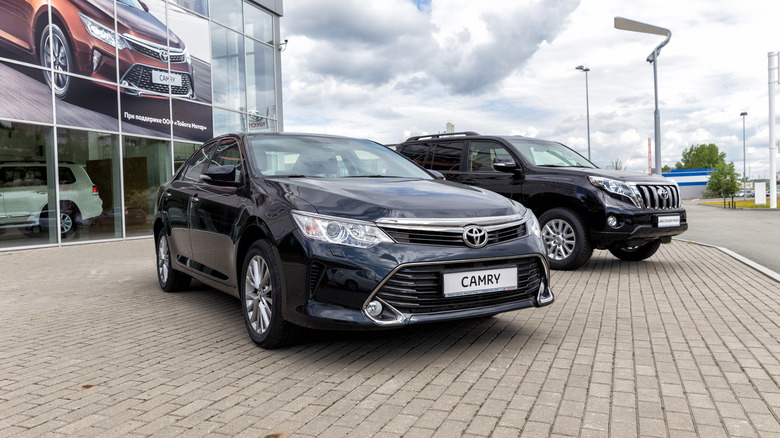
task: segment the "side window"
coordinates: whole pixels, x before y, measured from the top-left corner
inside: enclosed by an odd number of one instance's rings
[[[399,152],[402,155],[408,158],[423,167],[427,167],[430,163],[428,159],[429,152],[433,149],[433,146],[428,144],[412,144],[403,147]]]
[[[67,185],[72,184],[76,182],[76,178],[71,169],[66,167],[59,167],[59,185]]]
[[[468,163],[467,167],[469,171],[480,172],[499,172],[493,166],[494,161],[497,157],[505,160],[513,160],[513,158],[504,146],[499,143],[482,141],[472,141],[470,147]]]
[[[456,142],[452,143],[438,143],[427,167],[430,169],[442,172],[456,171],[460,169],[460,164],[462,153],[464,146],[463,142]]]
[[[211,144],[207,145],[200,149],[183,164],[184,168],[177,179],[177,180],[197,183],[202,172],[209,162],[209,157],[216,147],[216,142]]]
[[[236,168],[235,181],[241,181],[241,155],[238,147],[238,143],[235,139],[231,138],[222,141],[216,149],[211,161],[211,166],[220,166],[231,165]]]

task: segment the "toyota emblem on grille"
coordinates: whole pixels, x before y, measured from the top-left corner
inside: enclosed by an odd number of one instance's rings
[[[667,189],[663,187],[660,187],[658,191],[658,195],[659,195],[661,199],[665,200],[669,198],[669,193]]]
[[[488,236],[487,232],[484,228],[472,225],[467,227],[466,227],[463,233],[463,240],[465,244],[469,247],[474,248],[481,248],[486,245],[488,240]]]
[[[169,57],[169,55],[168,51],[163,49],[164,50],[160,50],[159,55],[160,59],[164,62],[167,62]]]

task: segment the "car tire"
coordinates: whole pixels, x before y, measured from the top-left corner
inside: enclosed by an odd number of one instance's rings
[[[191,277],[173,268],[168,237],[163,229],[157,235],[155,240],[156,244],[156,251],[157,271],[158,281],[161,289],[167,292],[173,292],[185,290],[189,287],[191,281]]]
[[[572,270],[580,267],[587,263],[593,253],[593,247],[586,235],[583,221],[579,215],[572,210],[561,208],[554,208],[543,213],[539,218],[542,229],[542,236],[547,252],[550,268],[558,270]]]
[[[291,344],[294,340],[297,331],[294,325],[284,320],[282,314],[282,298],[281,279],[277,261],[273,249],[268,242],[261,240],[254,243],[249,249],[244,260],[240,282],[240,297],[245,324],[252,340],[259,346],[267,349],[280,348]]]
[[[45,28],[42,33],[39,42],[39,57],[41,66],[47,69],[51,69],[54,71],[43,71],[44,78],[48,86],[53,89],[57,98],[65,99],[75,94],[75,87],[74,78],[66,73],[72,73],[75,66],[72,49],[64,33],[56,23],[52,23]],[[51,45],[53,52],[50,52]]]
[[[660,240],[655,240],[639,246],[610,248],[609,251],[616,257],[625,261],[640,261],[648,258],[655,254],[659,248],[661,244]]]
[[[74,234],[80,222],[80,215],[78,210],[65,210],[65,207],[61,207],[59,229],[61,238],[66,238]],[[39,215],[39,225],[37,228],[42,232],[48,232],[50,224],[49,213],[48,206],[44,206],[44,208]],[[31,228],[31,233],[36,233],[36,227]]]

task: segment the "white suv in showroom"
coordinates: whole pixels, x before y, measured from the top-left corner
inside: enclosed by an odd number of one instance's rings
[[[24,228],[28,231],[38,232],[47,228],[55,209],[49,205],[47,167],[45,163],[35,162],[2,162],[0,166],[0,228],[13,227]],[[81,165],[65,163],[60,163],[59,168],[60,208],[60,232],[63,237],[73,233],[77,227],[89,223],[89,219],[102,214],[102,203],[97,186],[93,184],[86,171]]]

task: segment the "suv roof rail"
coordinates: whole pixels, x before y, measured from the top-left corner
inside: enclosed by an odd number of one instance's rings
[[[433,134],[417,136],[410,137],[405,141],[416,141],[425,138],[437,139],[438,138],[456,136],[471,136],[480,135],[479,133],[472,131],[465,131],[463,132],[445,133]]]

